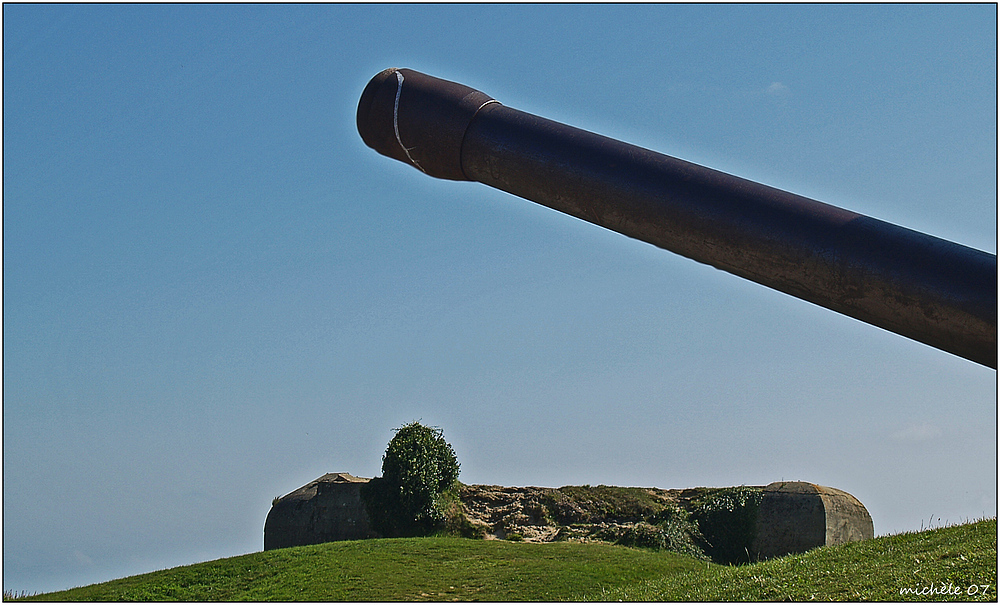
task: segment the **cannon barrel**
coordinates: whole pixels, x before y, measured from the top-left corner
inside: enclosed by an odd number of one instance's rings
[[[363,90],[357,113],[357,127],[364,142],[379,153],[411,165],[429,175],[445,179],[477,181],[706,264],[992,368],[997,368],[997,268],[995,255],[503,106],[491,97],[472,88],[407,69],[388,69],[376,75]]]

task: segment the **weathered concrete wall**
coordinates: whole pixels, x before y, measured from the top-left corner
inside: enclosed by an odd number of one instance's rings
[[[753,548],[758,558],[764,559],[804,552],[816,547],[874,538],[874,532],[872,520],[867,510],[854,496],[841,490],[803,482],[775,482],[766,487],[758,510],[757,533]]]
[[[329,473],[277,500],[267,515],[264,531],[264,550],[336,541],[377,537],[376,533],[372,530],[360,496],[360,488],[369,480],[352,476],[346,473]]]

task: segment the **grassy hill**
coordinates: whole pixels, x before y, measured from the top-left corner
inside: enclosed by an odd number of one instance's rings
[[[957,526],[877,538],[869,541],[816,549],[807,553],[744,566],[724,566],[664,551],[654,551],[603,544],[560,542],[542,544],[447,537],[394,539],[341,542],[269,551],[160,571],[61,592],[37,595],[28,600],[201,600],[222,601],[247,600],[317,601],[428,600],[432,601],[581,600],[915,600],[997,601],[997,528],[995,518]]]

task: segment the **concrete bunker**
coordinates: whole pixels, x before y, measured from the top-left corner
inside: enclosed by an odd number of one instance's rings
[[[361,499],[360,488],[370,480],[345,473],[328,473],[275,501],[266,518],[264,530],[264,550],[344,540],[352,540],[378,537],[370,527],[368,517]]]
[[[818,547],[874,538],[873,522],[868,512],[860,501],[850,494],[841,490],[805,482],[774,482],[765,487],[758,511],[756,536],[752,547],[759,560],[803,552]]]
[[[804,552],[816,547],[874,538],[872,518],[861,502],[847,492],[806,482],[775,482],[763,488],[758,507],[751,556],[760,560]],[[376,538],[380,535],[372,529],[361,496],[361,488],[370,480],[345,473],[328,473],[288,494],[275,500],[266,518],[264,530],[264,550],[345,540]],[[498,516],[500,526],[508,522],[505,512],[517,512],[539,500],[543,492],[552,492],[551,488],[534,488],[506,489],[495,486],[464,486],[461,495],[464,514],[483,524],[481,518]],[[694,488],[687,490],[658,490],[650,488],[684,507],[693,505],[686,494],[709,488]],[[545,542],[557,538],[563,529],[550,520],[541,524],[552,527],[534,527]],[[485,497],[497,490],[516,493],[505,501]],[[490,521],[487,534],[500,534]],[[479,510],[494,507],[495,511]]]

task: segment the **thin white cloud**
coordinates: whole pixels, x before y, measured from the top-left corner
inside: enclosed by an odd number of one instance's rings
[[[941,430],[937,427],[925,422],[920,424],[912,424],[898,431],[892,433],[891,438],[895,441],[913,443],[928,441],[933,439],[941,435]]]
[[[78,565],[84,567],[93,567],[94,563],[92,559],[88,556],[83,553],[79,550],[74,550],[72,554],[74,562]]]
[[[789,94],[790,90],[787,86],[780,82],[773,82],[768,86],[766,87],[764,91],[766,95],[775,96],[784,96]]]

